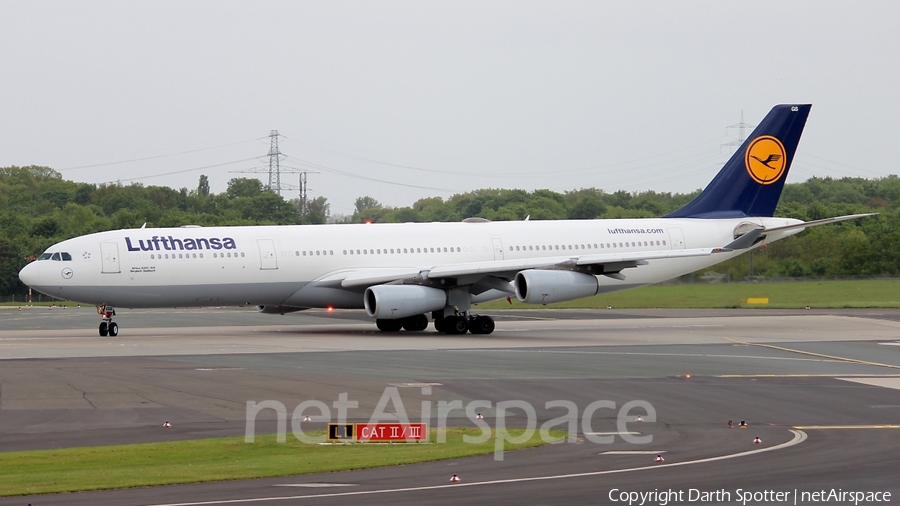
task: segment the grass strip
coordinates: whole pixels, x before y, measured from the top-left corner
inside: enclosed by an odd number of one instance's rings
[[[347,445],[323,445],[303,443],[289,436],[286,443],[277,443],[274,435],[257,436],[254,443],[245,443],[243,437],[222,438],[127,445],[0,453],[0,496],[41,494],[259,478],[342,471],[409,464],[489,454],[494,451],[495,441],[493,437],[483,444],[471,444],[463,442],[463,435],[478,436],[482,434],[479,428],[446,428],[447,443],[377,445],[364,443]],[[531,448],[545,444],[537,430],[534,434],[526,443],[514,445],[505,441],[505,450]],[[554,441],[566,437],[565,431],[549,431]],[[510,437],[522,436],[524,429],[507,429]],[[435,441],[436,429],[432,429],[429,441]]]
[[[702,284],[655,285],[544,306],[520,304],[513,296],[511,306],[505,299],[477,305],[479,309],[531,309],[544,307],[550,308],[587,309],[605,308],[609,305],[616,308],[804,308],[808,305],[814,308],[900,308],[900,280],[822,280],[814,281]],[[769,298],[769,304],[749,304],[745,301],[750,298]]]

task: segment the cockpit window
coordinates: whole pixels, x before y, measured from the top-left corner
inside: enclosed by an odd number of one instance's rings
[[[51,253],[44,253],[37,259],[40,260],[47,260],[51,258]]]
[[[65,261],[71,261],[72,259],[71,255],[67,252],[62,252],[61,255],[62,260]]]
[[[59,253],[53,253],[51,259],[52,260],[56,261],[60,261],[61,260],[60,255]]]

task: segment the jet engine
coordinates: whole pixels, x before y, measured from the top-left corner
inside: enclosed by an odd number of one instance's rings
[[[599,285],[596,276],[567,270],[526,270],[518,273],[515,279],[516,296],[521,302],[535,304],[544,304],[565,301],[596,295],[599,289]]]
[[[258,312],[266,314],[282,314],[299,311],[306,310],[310,308],[302,307],[287,306],[277,305],[264,305],[262,306],[255,306]]]
[[[364,297],[364,304],[368,315],[380,319],[397,319],[444,309],[447,303],[447,296],[444,290],[418,285],[376,285],[366,289]]]

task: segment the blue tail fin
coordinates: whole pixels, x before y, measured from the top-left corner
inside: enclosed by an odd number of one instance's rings
[[[774,107],[699,196],[682,208],[664,217],[693,218],[722,218],[752,216],[773,216],[810,110],[811,104],[801,105],[778,105]]]

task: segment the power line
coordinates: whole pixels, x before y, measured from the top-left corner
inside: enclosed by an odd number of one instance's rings
[[[259,140],[258,138],[209,147],[177,152],[151,156],[147,157],[94,164],[58,169],[62,171],[69,170],[76,170],[88,168],[93,168],[128,163],[150,160],[174,156],[199,152],[253,142]]]
[[[258,156],[250,158],[215,164],[169,172],[137,177],[131,178],[121,179],[114,181],[107,181],[106,184],[116,183],[122,181],[135,181],[152,178],[178,174],[211,168],[246,162],[253,160],[258,160]]]

